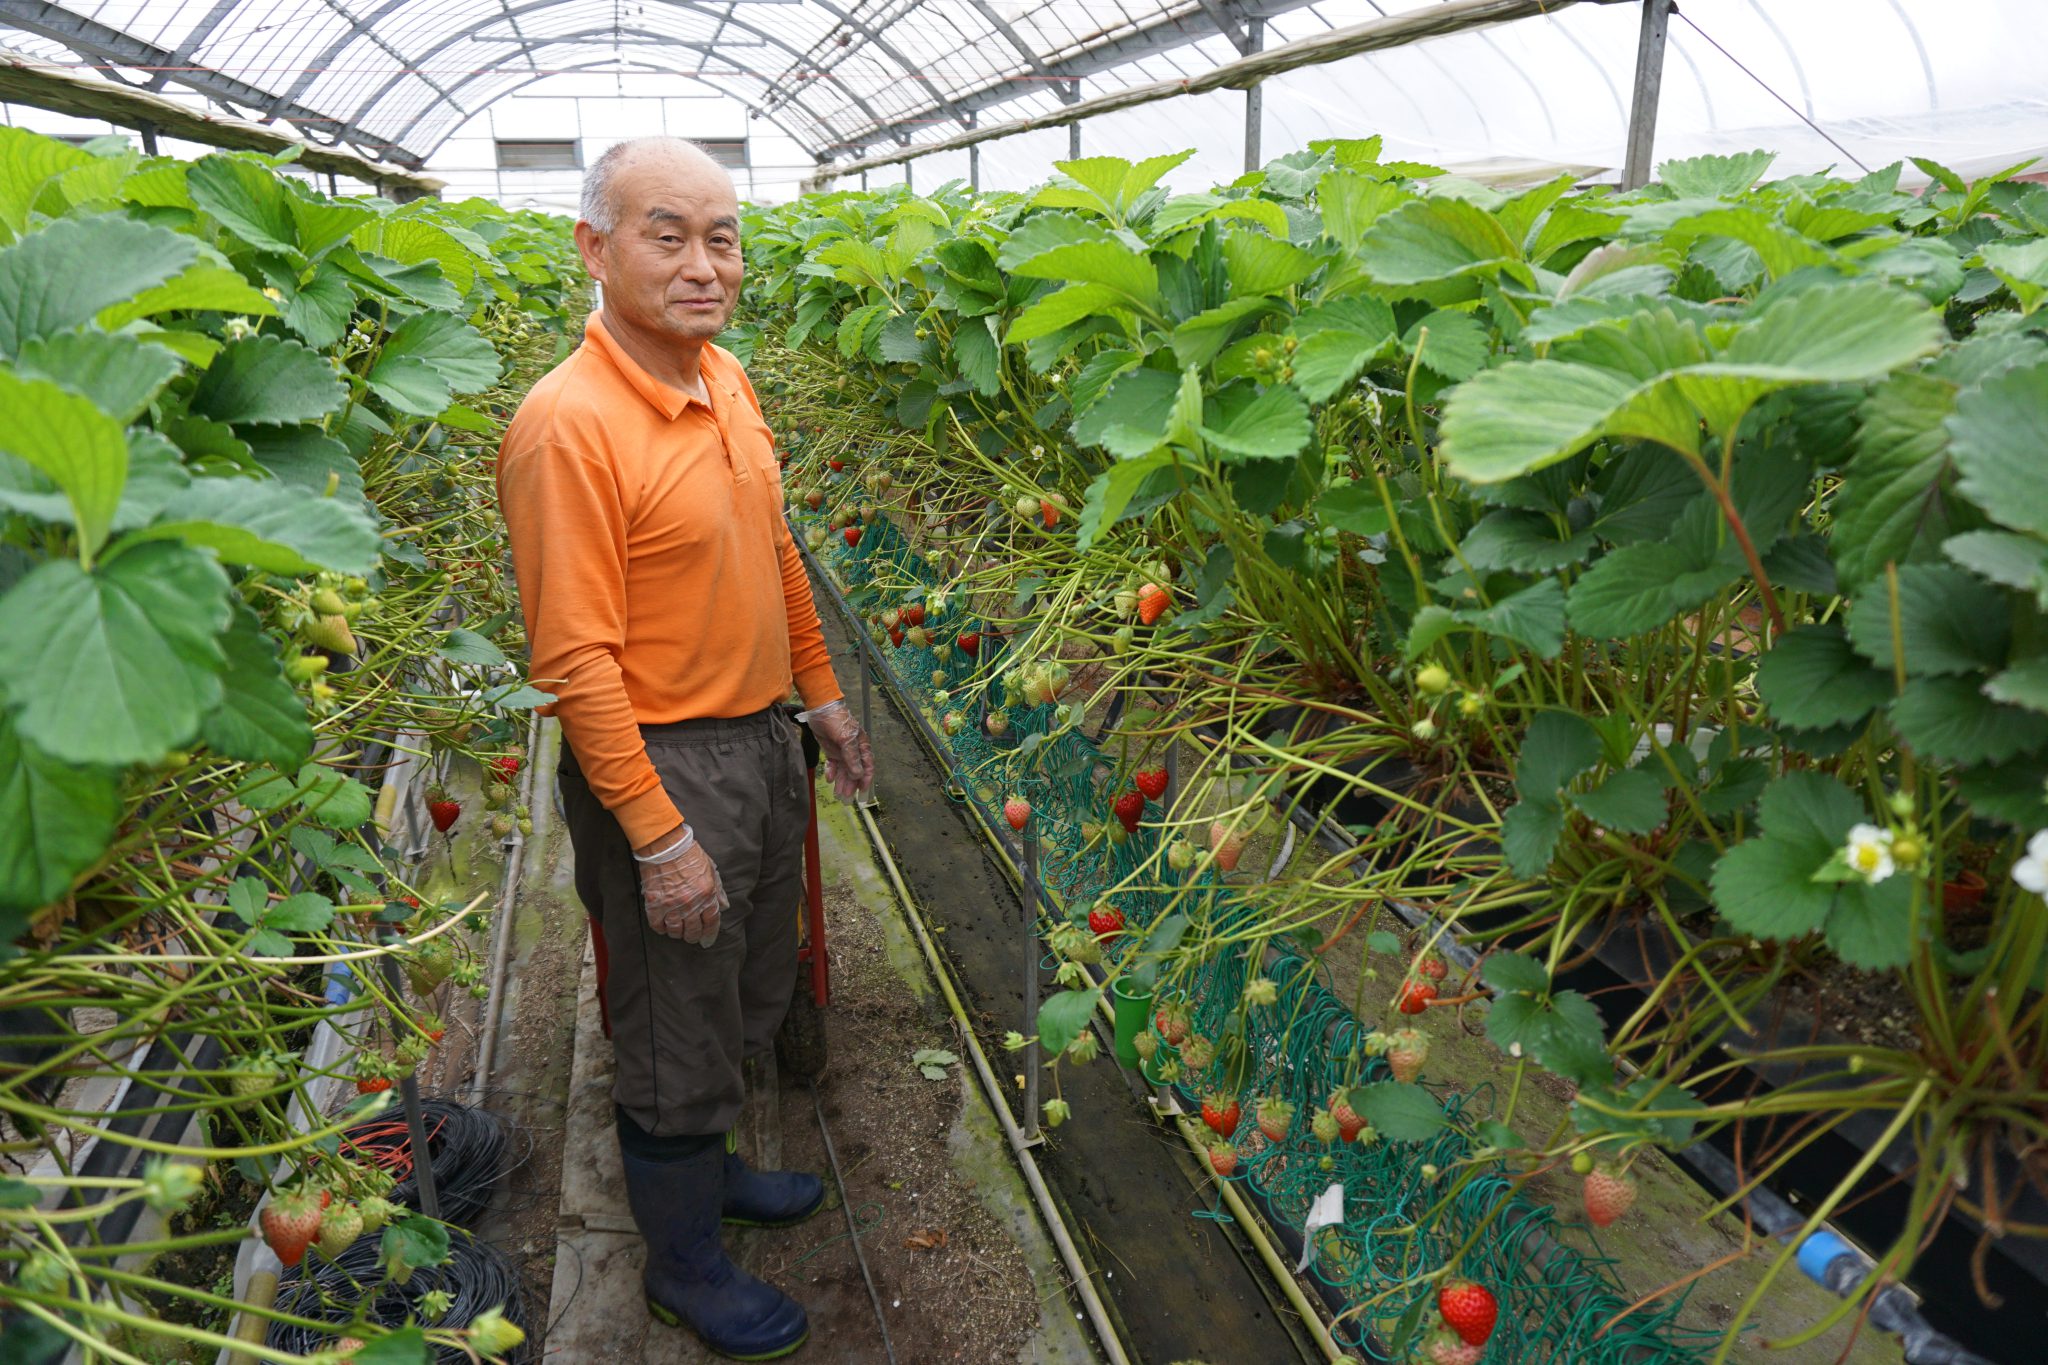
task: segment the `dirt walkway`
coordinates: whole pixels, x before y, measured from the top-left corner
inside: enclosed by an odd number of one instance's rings
[[[957,1052],[950,1016],[940,1004],[851,813],[828,799],[821,806],[833,999],[827,1015],[830,1065],[815,1090],[796,1077],[760,1074],[741,1139],[750,1159],[825,1172],[828,1164],[817,1113],[828,1125],[896,1360],[903,1364],[956,1361],[1057,1365],[1097,1358],[1065,1294],[1058,1263],[990,1111],[957,1062],[927,1060],[940,1074],[930,1079],[912,1058],[922,1050]],[[627,1214],[610,1120],[610,1049],[600,1032],[593,967],[586,962],[578,997],[573,1064],[562,1133],[564,1159],[545,1351],[549,1360],[693,1363],[713,1359],[689,1334],[650,1321],[639,1296],[641,1245]],[[802,1358],[862,1365],[890,1359],[836,1189],[823,1212],[795,1230],[732,1230],[728,1243],[742,1263],[800,1297],[810,1313],[813,1337]]]

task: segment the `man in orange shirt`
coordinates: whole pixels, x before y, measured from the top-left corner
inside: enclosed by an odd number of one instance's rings
[[[737,198],[729,176],[699,149],[678,139],[648,138],[614,146],[588,172],[575,239],[603,297],[580,348],[532,389],[505,433],[498,476],[538,687],[550,689],[566,742],[559,776],[580,893],[608,956],[602,987],[618,1067],[613,1094],[630,1205],[649,1252],[644,1278],[650,1309],[734,1358],[764,1360],[798,1349],[809,1331],[801,1305],[733,1265],[721,1246],[720,1221],[786,1226],[823,1205],[822,1183],[811,1173],[751,1171],[728,1140],[742,1100],[741,1060],[770,1048],[795,984],[801,850],[808,814],[798,733],[780,706],[795,684],[842,799],[872,784],[870,747],[836,683],[803,566],[786,528],[774,443],[742,365],[714,343],[738,302],[743,272]]]

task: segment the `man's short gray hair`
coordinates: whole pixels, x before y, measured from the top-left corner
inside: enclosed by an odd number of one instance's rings
[[[581,190],[579,209],[579,217],[601,233],[610,234],[616,227],[616,206],[613,200],[612,187],[617,172],[634,154],[642,151],[665,150],[717,164],[698,143],[673,135],[650,135],[616,143],[604,151],[586,171]]]

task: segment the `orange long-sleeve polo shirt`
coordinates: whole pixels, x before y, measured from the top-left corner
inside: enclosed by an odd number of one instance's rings
[[[743,367],[728,351],[706,344],[700,364],[709,404],[657,380],[627,354],[593,313],[581,346],[532,388],[505,432],[496,479],[529,637],[533,685],[556,696],[551,709],[592,789],[638,846],[659,837],[682,819],[645,752],[639,725],[752,714],[787,697],[793,681],[808,707],[841,697],[803,566],[783,518],[781,478],[771,435]]]

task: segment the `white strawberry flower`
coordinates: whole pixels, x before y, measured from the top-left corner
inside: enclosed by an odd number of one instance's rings
[[[2033,835],[2027,845],[2025,856],[2016,862],[2012,870],[2012,878],[2023,888],[2038,895],[2048,893],[2048,830],[2042,830]]]
[[[1846,853],[1848,868],[1867,883],[1874,885],[1890,877],[1896,869],[1892,849],[1894,831],[1863,822],[1849,831]]]

